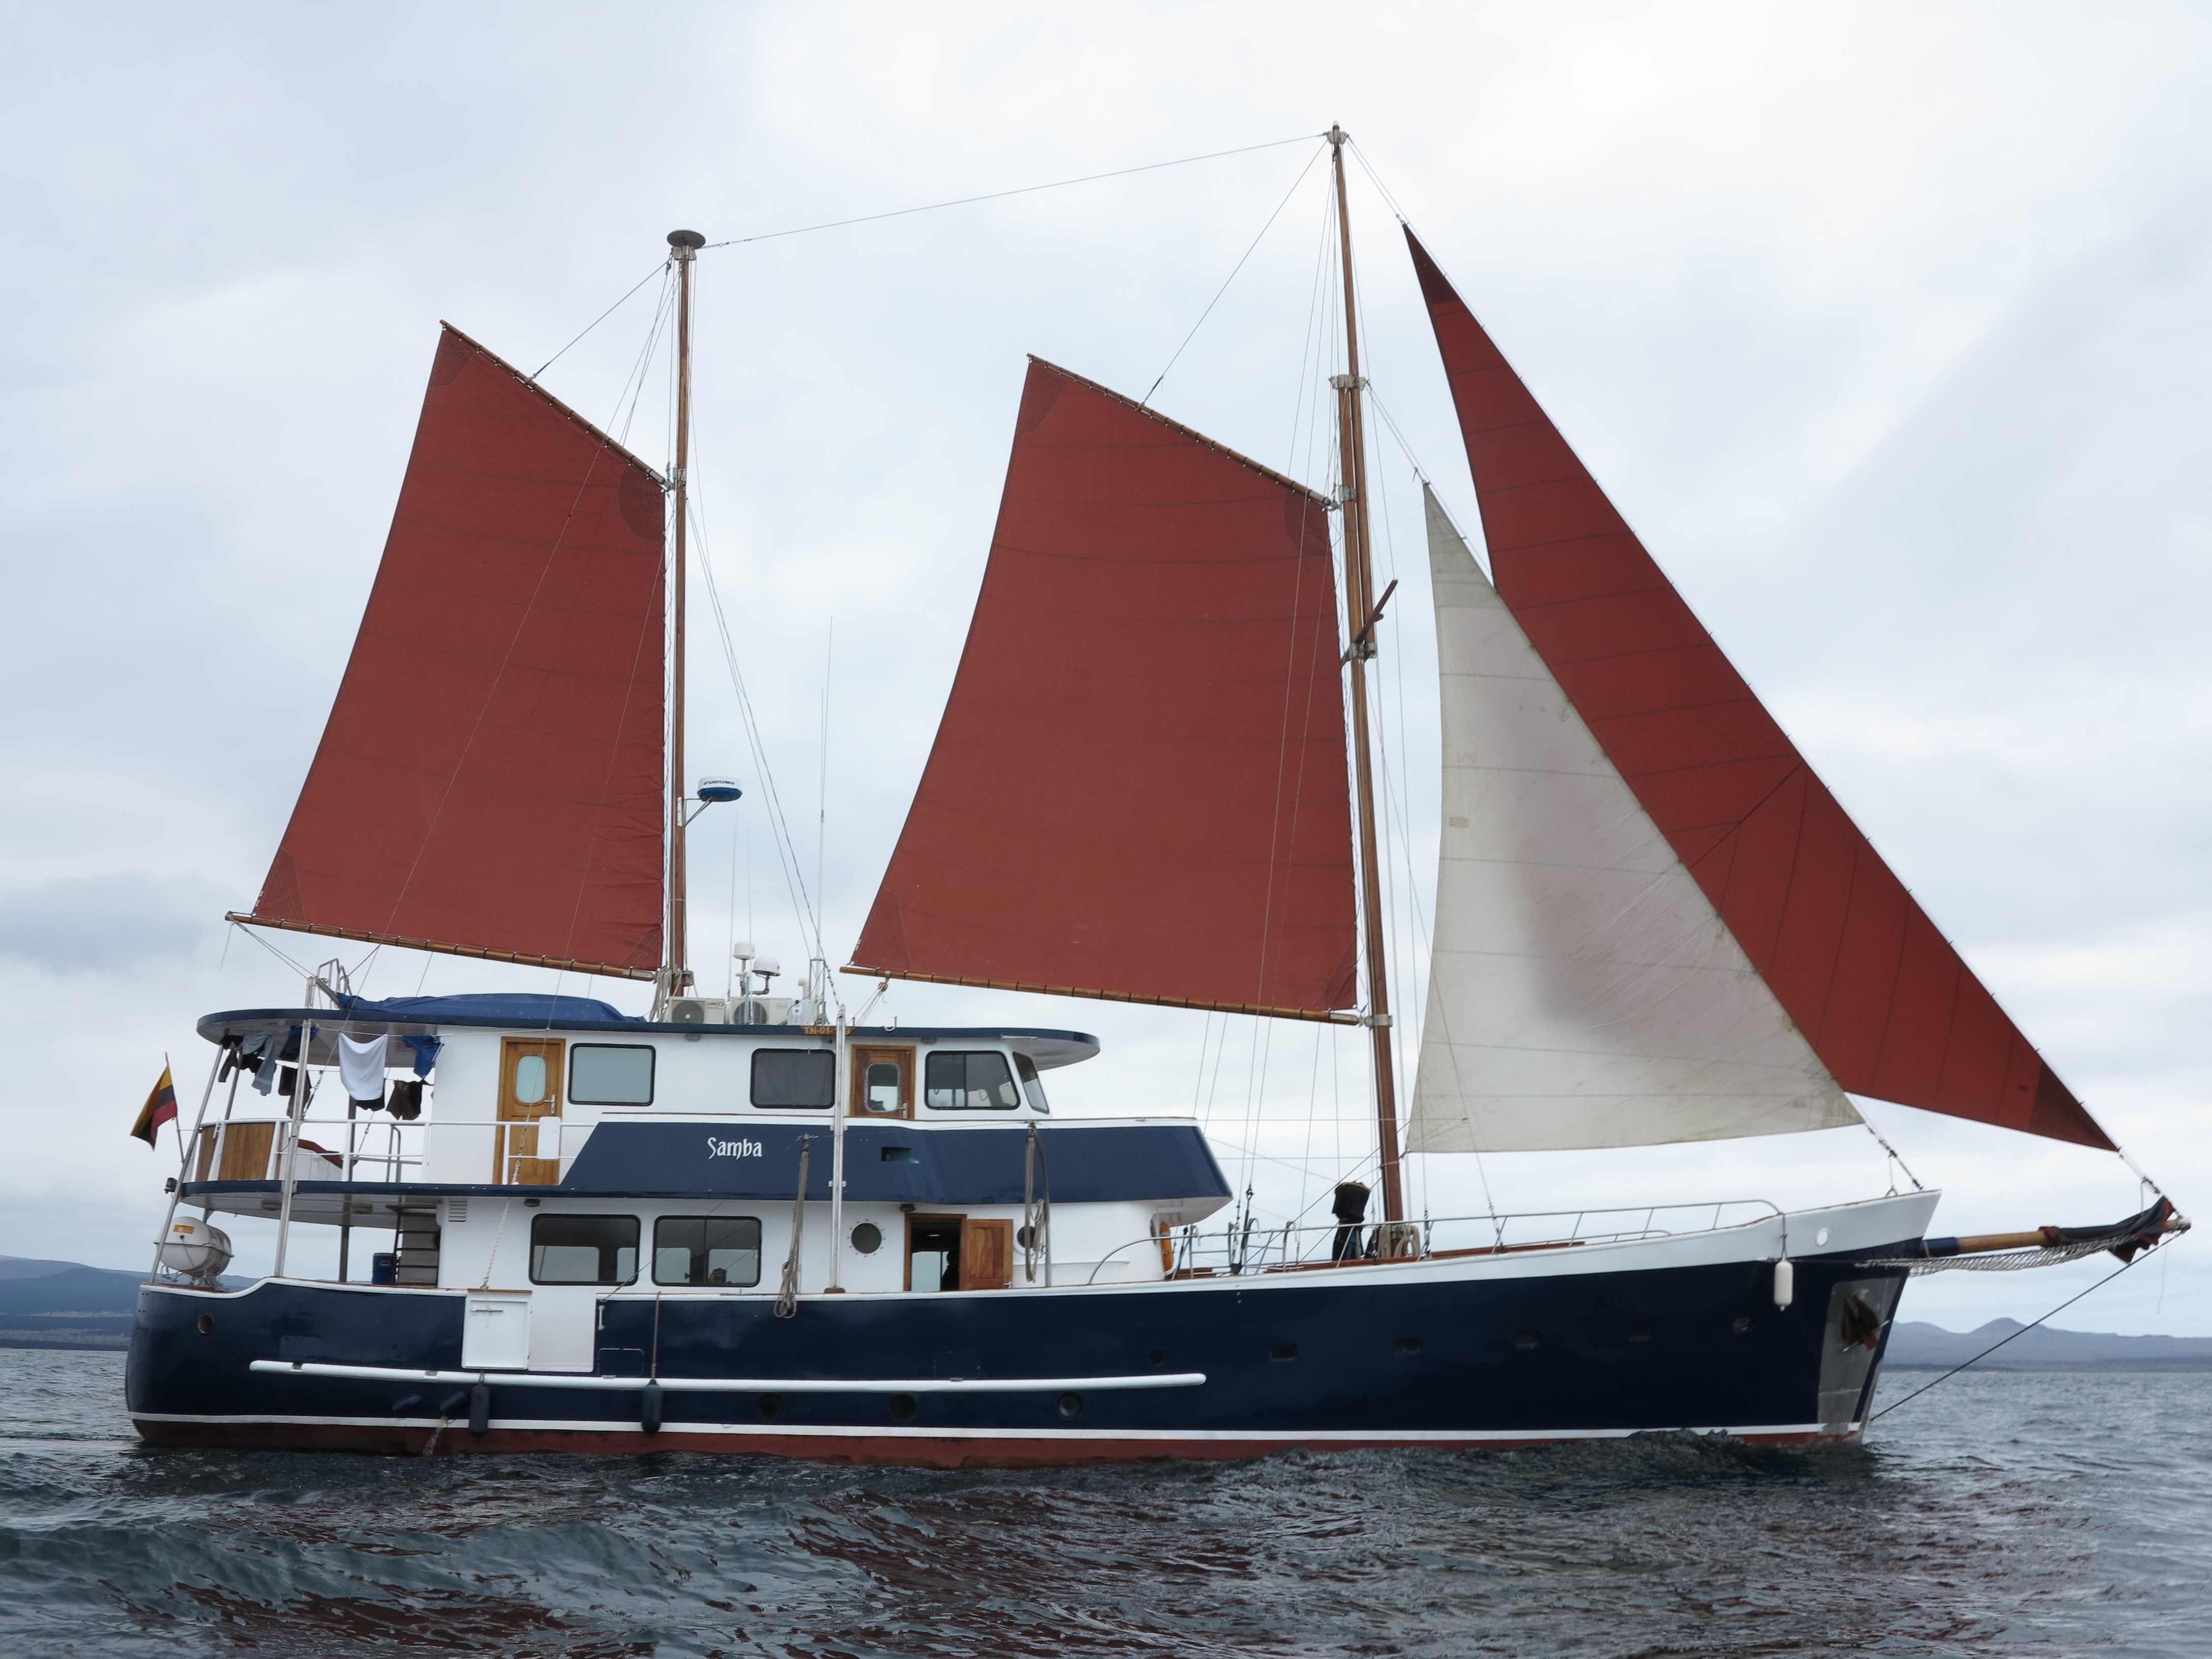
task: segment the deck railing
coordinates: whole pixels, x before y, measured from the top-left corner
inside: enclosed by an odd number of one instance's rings
[[[1101,1257],[1086,1282],[1095,1282],[1099,1269],[1135,1249],[1161,1249],[1164,1278],[1217,1277],[1311,1270],[1326,1267],[1557,1249],[1720,1231],[1784,1215],[1781,1207],[1765,1200],[1724,1200],[1685,1203],[1429,1218],[1399,1223],[1288,1223],[1266,1227],[1248,1218],[1212,1232],[1192,1227],[1139,1237]]]

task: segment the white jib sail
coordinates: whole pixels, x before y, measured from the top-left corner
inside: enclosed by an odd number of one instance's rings
[[[1637,1146],[1820,1129],[1856,1123],[1860,1116],[1791,1022],[1691,875],[1602,750],[1431,492],[1426,505],[1439,659],[1443,760],[1443,824],[1429,997],[1407,1140],[1409,1152],[1561,1150]]]

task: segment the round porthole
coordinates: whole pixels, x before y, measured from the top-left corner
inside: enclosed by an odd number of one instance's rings
[[[1017,1244],[1024,1250],[1034,1249],[1036,1242],[1036,1231],[1033,1226],[1024,1224],[1017,1230],[1015,1238]]]
[[[908,1395],[900,1394],[891,1397],[890,1403],[890,1413],[894,1420],[901,1422],[910,1421],[915,1414],[916,1406],[914,1397]]]
[[[1058,1401],[1059,1414],[1064,1419],[1072,1420],[1080,1416],[1084,1409],[1084,1401],[1080,1394],[1068,1393],[1061,1395]]]
[[[759,1416],[765,1419],[773,1419],[781,1415],[784,1402],[780,1395],[771,1394],[761,1396],[757,1401],[757,1407]]]
[[[880,1247],[884,1239],[881,1231],[874,1223],[863,1222],[854,1228],[850,1236],[852,1248],[861,1255],[873,1255]]]
[[[204,1314],[199,1316],[196,1323],[196,1328],[200,1334],[211,1334],[215,1328],[215,1322],[212,1316]]]
[[[1165,1351],[1155,1348],[1150,1351],[1147,1362],[1152,1366],[1157,1367],[1164,1364],[1167,1358]]]
[[[1825,1227],[1819,1229],[1815,1236],[1815,1246],[1825,1247],[1828,1243],[1831,1236],[1829,1229]]]

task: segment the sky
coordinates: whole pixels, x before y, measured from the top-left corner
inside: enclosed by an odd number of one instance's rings
[[[1301,381],[1323,212],[1314,135],[1340,120],[1389,197],[1355,168],[1352,202],[1375,393],[1401,436],[1376,439],[1378,563],[1410,578],[1382,633],[1381,732],[1398,814],[1390,861],[1399,1004],[1419,1006],[1421,896],[1433,879],[1437,736],[1416,465],[1474,538],[1473,490],[1391,205],[1404,212],[1690,603],[1863,827],[2063,1077],[2186,1211],[2212,1191],[2212,657],[2201,644],[2211,582],[2212,18],[2185,5],[1254,7],[520,6],[13,9],[0,22],[13,94],[0,111],[1,275],[16,324],[0,337],[7,635],[0,852],[0,1012],[16,1067],[0,1091],[0,1252],[136,1267],[148,1256],[173,1160],[125,1133],[166,1054],[190,1114],[207,1072],[200,1013],[295,1000],[297,977],[222,913],[251,905],[320,731],[381,549],[440,319],[534,368],[659,266],[671,228],[747,240],[701,257],[695,470],[710,564],[793,836],[823,869],[823,950],[850,949],[927,754],[981,574],[1027,353],[1141,396],[1238,451],[1325,483]],[[908,1024],[989,1019],[1095,1031],[1103,1057],[1051,1078],[1061,1111],[1198,1111],[1264,1220],[1296,1212],[1371,1135],[1356,1034],[909,985],[884,1006]],[[1434,1215],[1727,1198],[1832,1202],[1907,1179],[1856,1129],[1645,1152],[1419,1159],[1413,1198]],[[689,677],[694,764],[749,786],[693,840],[695,957],[710,989],[731,937],[805,958],[726,662],[702,617]],[[2137,1206],[2136,1179],[2115,1158],[1876,1103],[1867,1110],[1960,1232],[2111,1218]],[[2074,1328],[2212,1334],[2212,1257],[2188,1240],[2062,1317]],[[1945,1274],[1915,1282],[1904,1311],[1959,1327],[2040,1314],[2104,1271],[2090,1263],[2034,1274]],[[651,325],[652,281],[556,362],[544,384],[606,422]],[[364,964],[372,994],[555,981],[390,951]],[[802,235],[769,233],[1304,136],[1221,159]],[[656,463],[669,449],[659,380],[625,430]],[[638,1007],[637,987],[561,981]]]

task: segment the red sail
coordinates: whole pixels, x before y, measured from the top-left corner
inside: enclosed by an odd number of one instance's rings
[[[1326,500],[1094,384],[1033,359],[982,587],[951,693],[912,807],[854,955],[856,971],[1126,1000],[1310,1015],[1349,1007],[1356,997],[1352,876],[1336,612]]]
[[[266,925],[648,977],[662,953],[665,621],[662,490],[653,471],[482,348],[449,326],[441,336],[384,557],[322,740],[252,917]]]
[[[1496,588],[1606,751],[1838,1083],[1853,1093],[2100,1148],[2113,1144],[2022,1036],[1829,793],[1704,629],[1410,231],[1407,240],[1447,372],[1473,471]]]

